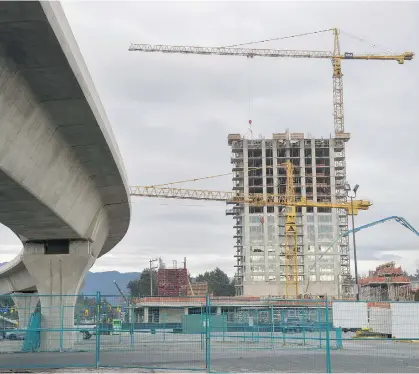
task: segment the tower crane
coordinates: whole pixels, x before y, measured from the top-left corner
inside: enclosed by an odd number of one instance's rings
[[[297,298],[299,294],[298,252],[297,235],[296,212],[296,207],[313,207],[345,209],[350,214],[357,214],[359,210],[368,210],[372,203],[366,200],[354,200],[353,204],[346,202],[342,203],[320,202],[309,201],[304,197],[296,198],[294,187],[294,165],[289,161],[279,165],[286,168],[286,188],[285,195],[248,193],[204,190],[173,188],[173,187],[139,186],[134,186],[130,187],[130,196],[178,199],[185,199],[211,201],[223,201],[228,203],[241,204],[247,204],[251,206],[285,206],[285,240],[284,245],[285,253],[285,294],[287,297],[291,295]]]
[[[331,60],[333,69],[333,105],[334,125],[335,133],[340,134],[344,133],[343,83],[341,64],[342,60],[363,60],[396,61],[400,64],[404,64],[405,60],[412,60],[414,56],[414,52],[406,52],[399,54],[357,54],[350,52],[341,53],[340,48],[340,31],[336,28],[322,31],[332,31],[334,36],[334,44],[333,51],[295,50],[261,49],[234,47],[210,47],[188,46],[161,45],[141,44],[131,44],[128,51],[155,52],[185,54],[212,55],[235,56],[242,56],[250,58],[259,57],[292,58],[321,59]]]

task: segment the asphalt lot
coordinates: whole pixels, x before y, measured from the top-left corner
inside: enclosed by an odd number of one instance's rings
[[[295,334],[286,338],[285,345],[282,336],[268,336],[224,336],[214,336],[211,340],[211,370],[218,372],[309,372],[320,373],[326,371],[326,351],[323,343],[321,348],[318,340],[307,338],[304,346],[302,337]],[[156,372],[160,369],[198,369],[205,370],[205,344],[199,335],[169,334],[158,334],[154,335],[141,333],[133,336],[101,336],[100,365],[107,367],[142,367],[153,368]],[[333,372],[419,373],[419,344],[407,343],[379,340],[353,340],[347,335],[348,340],[343,340],[343,350],[331,350],[331,363]],[[77,340],[72,352],[12,353],[4,353],[0,355],[0,369],[32,369],[48,366],[52,368],[94,366],[96,362],[95,336],[88,340]],[[5,344],[13,344],[20,350],[22,342],[0,341],[0,348],[5,348]]]

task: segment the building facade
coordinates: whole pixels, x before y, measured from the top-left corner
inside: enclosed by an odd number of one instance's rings
[[[232,152],[231,159],[233,175],[233,190],[242,193],[277,194],[284,195],[286,187],[286,170],[283,166],[283,162],[290,161],[294,167],[294,183],[296,198],[304,197],[315,202],[345,202],[347,198],[344,186],[346,179],[345,154],[345,143],[349,138],[349,134],[338,134],[335,138],[317,139],[306,137],[301,133],[286,133],[274,133],[271,139],[245,139],[239,134],[230,134],[227,139]],[[234,218],[236,258],[236,294],[246,296],[285,296],[285,223],[284,208],[279,206],[267,206],[259,207],[240,204],[232,204],[226,213]],[[330,248],[335,239],[348,230],[348,213],[342,209],[304,207],[297,210],[298,278],[299,283],[298,290],[300,295],[324,295],[341,297],[350,292],[350,270],[348,237],[342,237]]]

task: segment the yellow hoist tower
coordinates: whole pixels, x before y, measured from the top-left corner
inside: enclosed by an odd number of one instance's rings
[[[298,297],[299,293],[299,289],[298,284],[299,280],[298,261],[297,225],[296,224],[296,206],[294,204],[296,200],[295,196],[293,164],[289,161],[285,163],[287,180],[286,181],[286,200],[290,205],[286,207],[285,218],[285,264],[285,277],[286,281],[285,292],[285,296],[288,297],[292,295]]]

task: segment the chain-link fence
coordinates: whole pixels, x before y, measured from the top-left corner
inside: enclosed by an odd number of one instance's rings
[[[264,372],[419,372],[419,366],[419,325],[419,303],[398,302],[386,303],[315,300],[287,300],[276,298],[265,299],[244,297],[163,297],[127,298],[111,295],[42,296],[35,294],[0,295],[0,369],[27,369],[55,367],[133,367],[172,370],[192,370],[222,372],[255,371]]]

